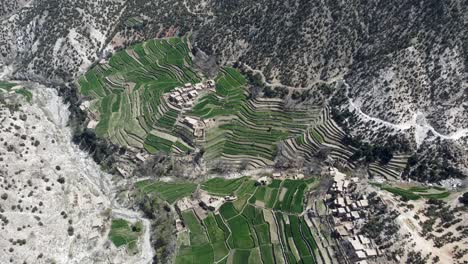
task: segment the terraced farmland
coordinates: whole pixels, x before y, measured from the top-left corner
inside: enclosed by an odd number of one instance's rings
[[[98,64],[78,80],[81,94],[91,99],[90,111],[98,117],[99,122],[95,129],[97,135],[108,139],[115,144],[147,149],[151,153],[158,151],[168,152],[172,151],[181,152],[190,148],[190,142],[186,142],[177,136],[175,124],[180,112],[180,110],[161,100],[161,96],[176,87],[189,83],[199,82],[200,79],[191,67],[192,62],[186,40],[178,38],[152,40],[131,46],[114,54],[107,62]]]
[[[0,95],[10,93],[20,94],[20,95],[24,96],[27,101],[30,102],[32,99],[33,94],[28,90],[24,88],[19,88],[21,87],[13,88],[19,84],[9,82],[1,81],[0,82]]]
[[[205,142],[206,158],[211,159],[219,157],[234,164],[239,164],[243,161],[254,167],[272,165],[276,150],[277,143],[288,138],[296,136],[304,132],[319,116],[320,109],[288,110],[281,99],[267,99],[261,98],[249,99],[245,87],[247,81],[240,73],[231,68],[223,68],[216,79],[216,93],[209,94],[199,100],[198,104],[193,108],[193,114],[203,118],[213,118],[217,120],[218,126],[207,133]]]
[[[353,168],[354,164],[348,160],[355,150],[341,143],[345,135],[330,117],[330,112],[328,108],[313,107],[293,109],[286,107],[282,99],[270,98],[251,98],[247,89],[247,80],[235,69],[228,67],[222,68],[215,79],[215,91],[203,94],[195,100],[195,105],[189,110],[181,108],[167,102],[162,95],[187,83],[196,83],[202,81],[203,77],[198,75],[192,68],[191,54],[185,38],[168,38],[148,41],[131,46],[114,54],[107,62],[98,64],[81,77],[78,82],[82,94],[90,99],[89,110],[99,121],[95,129],[97,136],[108,138],[112,143],[128,147],[144,148],[150,153],[162,152],[184,154],[196,148],[204,148],[204,159],[208,161],[220,159],[228,162],[231,166],[257,168],[272,165],[279,150],[283,156],[293,160],[299,155],[309,159],[325,148],[329,150],[329,156],[342,165]],[[372,164],[369,169],[371,173],[390,178],[398,178],[407,158],[397,155],[388,165]],[[192,130],[181,121],[187,115],[203,121],[211,120],[212,124],[204,132],[204,136],[195,138]],[[278,149],[278,143],[285,147]]]
[[[177,200],[190,195],[194,192],[197,186],[196,184],[187,182],[177,183],[168,183],[160,181],[142,180],[144,181],[137,182],[134,186],[144,193],[149,194],[153,193],[156,194],[161,198],[169,203],[173,203]]]
[[[354,168],[354,164],[349,159],[353,153],[353,149],[348,146],[343,145],[341,142],[345,135],[343,131],[336,124],[330,117],[330,113],[328,108],[323,108],[320,116],[320,120],[317,121],[314,126],[310,127],[306,132],[301,134],[294,138],[290,138],[284,141],[282,150],[282,155],[292,160],[295,160],[298,154],[302,156],[307,160],[312,158],[322,149],[327,149],[329,152],[329,156],[333,158],[337,162],[349,167]]]
[[[178,247],[176,259],[176,263],[243,263],[315,263],[317,257],[321,258],[312,234],[313,230],[306,224],[306,220],[302,214],[305,194],[315,179],[303,180],[275,180],[267,186],[257,186],[255,181],[243,176],[243,178],[228,180],[217,178],[212,179],[200,184],[201,188],[215,196],[223,197],[228,194],[237,196],[237,200],[225,202],[217,211],[210,211],[206,214],[201,215],[193,208],[182,211],[181,216],[186,228],[178,234]],[[143,181],[143,183],[137,183],[137,186],[152,186],[159,182]],[[179,183],[180,191],[174,185],[171,192],[185,192],[186,188]],[[157,191],[162,197],[166,191],[162,188]],[[144,187],[145,191],[149,187]]]
[[[380,188],[381,189],[389,192],[399,196],[407,200],[417,200],[422,198],[427,199],[442,199],[447,198],[451,193],[442,187],[438,187],[414,186],[395,186],[388,184],[375,183],[371,183],[371,184]]]
[[[278,142],[298,136],[319,118],[320,109],[287,109],[281,99],[248,98],[246,87],[247,81],[237,70],[228,67],[222,68],[215,80],[217,91],[203,95],[188,114],[204,120],[211,119],[215,120],[215,125],[206,132],[206,137],[201,140],[195,140],[190,132],[184,131],[185,127],[180,124],[181,110],[161,99],[162,95],[183,84],[200,82],[201,78],[194,72],[186,39],[172,38],[150,41],[134,45],[113,55],[108,62],[98,64],[79,79],[78,83],[82,94],[91,100],[89,109],[99,121],[95,129],[97,135],[106,138],[117,145],[144,148],[152,154],[159,151],[168,152],[185,153],[194,147],[199,146],[205,149],[205,159],[210,160],[220,158],[234,165],[238,165],[244,162],[253,167],[272,165]]]

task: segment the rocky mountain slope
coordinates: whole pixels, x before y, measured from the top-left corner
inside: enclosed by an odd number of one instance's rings
[[[134,0],[126,1],[108,0],[99,2],[91,1],[73,1],[35,0],[22,7],[22,0],[3,9],[0,31],[2,73],[16,78],[49,81],[70,81],[94,62],[107,55],[108,51],[122,47],[132,42],[153,38],[191,33],[194,48],[215,56],[220,64],[239,61],[264,73],[267,82],[277,87],[288,87],[290,95],[323,104],[330,103],[343,115],[340,124],[353,136],[382,145],[388,144],[389,138],[397,138],[396,152],[416,151],[414,168],[428,172],[421,160],[431,163],[435,153],[442,158],[441,164],[455,169],[456,173],[442,172],[448,175],[467,175],[468,97],[467,66],[468,61],[467,2],[462,0],[438,1],[397,1],[363,0],[352,2],[332,0],[312,1],[299,0],[277,1],[222,1],[212,0],[162,1]],[[442,173],[437,169],[434,174]]]
[[[108,239],[108,234],[111,227],[111,218],[140,219],[138,213],[120,208],[115,201],[112,201],[110,175],[102,172],[96,163],[71,142],[71,129],[67,127],[69,114],[65,105],[55,89],[28,83],[20,83],[31,91],[32,96],[30,102],[18,95],[2,96],[0,110],[0,253],[0,263],[103,263],[107,261],[114,263],[148,263],[152,258],[153,253],[149,244],[149,225],[146,219],[141,219],[145,225],[146,236],[141,239],[143,245],[138,255],[129,255],[122,249],[116,248]]]

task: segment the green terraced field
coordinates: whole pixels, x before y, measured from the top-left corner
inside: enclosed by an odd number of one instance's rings
[[[3,93],[9,93],[12,89],[13,87],[17,86],[17,84],[4,81],[0,81],[0,95]],[[33,94],[28,90],[24,88],[20,88],[18,89],[14,89],[14,93],[19,94],[25,97],[25,99],[29,102],[32,100]]]
[[[230,68],[224,68],[216,79],[216,94],[209,94],[199,100],[198,104],[194,106],[192,113],[203,118],[229,117],[214,130],[208,132],[206,145],[207,157],[224,156],[226,160],[234,160],[241,157],[245,160],[250,160],[254,162],[267,165],[271,163],[274,158],[277,143],[288,138],[305,132],[315,116],[307,112],[289,111],[280,103],[275,101],[256,101],[252,99],[248,99],[245,90],[246,79],[237,70]]]
[[[194,210],[190,209],[181,212],[183,221],[187,229],[188,239],[186,243],[178,246],[176,257],[176,263],[186,264],[191,263],[277,263],[279,259],[287,258],[290,263],[314,263],[318,252],[311,230],[304,220],[304,216],[301,216],[304,193],[310,189],[314,182],[314,178],[303,180],[275,180],[268,186],[257,186],[254,180],[244,177],[230,180],[214,178],[200,184],[200,187],[211,193],[215,196],[222,197],[228,194],[236,194],[239,198],[233,202],[225,202],[217,212],[208,212],[203,219],[196,215]],[[180,193],[179,198],[174,197],[169,201],[173,202],[193,192],[195,184],[181,183],[170,184],[147,180],[136,183],[137,188],[145,192],[154,192],[161,197],[170,193]],[[270,194],[275,193],[282,189],[286,192],[282,196]],[[263,205],[259,205],[257,201],[263,201]],[[279,205],[274,210],[274,205]]]
[[[247,180],[248,179],[244,177],[242,178],[228,180],[221,178],[214,178],[207,181],[202,184],[201,188],[212,194],[222,196],[231,195],[241,186],[243,182]]]
[[[253,99],[248,97],[246,78],[235,69],[228,67],[222,68],[215,79],[215,92],[206,93],[197,100],[190,112],[182,114],[195,116],[204,120],[214,118],[215,126],[207,130],[205,140],[197,141],[186,127],[180,125],[181,110],[161,99],[163,94],[187,83],[196,83],[202,81],[192,67],[192,61],[186,38],[170,38],[149,41],[133,45],[124,50],[116,52],[107,62],[96,65],[78,80],[79,91],[91,101],[90,111],[97,115],[99,121],[95,129],[97,136],[107,138],[114,144],[142,148],[153,154],[159,152],[184,154],[196,147],[204,147],[206,160],[222,159],[236,166],[243,162],[252,167],[272,165],[279,142],[302,135],[319,116],[315,110],[289,110],[280,99]]]
[[[197,186],[196,184],[192,183],[185,182],[181,183],[168,183],[160,181],[144,180],[136,183],[135,185],[138,189],[145,193],[155,193],[163,199],[170,203],[173,203],[178,200],[184,197],[191,195],[195,190]]]
[[[111,229],[109,233],[109,238],[113,243],[117,247],[126,246],[130,252],[135,253],[138,239],[142,232],[142,224],[139,222],[133,225],[123,219],[113,219],[111,225]]]
[[[442,199],[447,198],[451,193],[444,188],[438,187],[433,187],[415,186],[406,188],[402,188],[393,186],[386,184],[375,183],[371,183],[371,184],[380,188],[383,190],[390,192],[403,198],[409,200],[417,200],[422,198],[429,199]]]
[[[148,133],[152,131],[159,131],[169,134],[174,134],[174,123],[180,112],[167,106],[161,98],[162,94],[171,91],[174,87],[182,86],[186,83],[195,83],[201,80],[191,68],[192,63],[186,39],[176,38],[152,40],[134,45],[115,53],[107,63],[96,65],[78,80],[78,84],[82,94],[92,99],[93,104],[99,115],[99,122],[96,128],[96,135],[110,139],[112,143],[124,146],[132,146],[146,149],[152,153],[159,151],[166,152],[171,152],[176,141],[169,141]]]

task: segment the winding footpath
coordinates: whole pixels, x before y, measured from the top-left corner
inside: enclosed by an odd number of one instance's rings
[[[438,132],[430,125],[425,117],[424,113],[417,111],[414,113],[412,119],[409,121],[404,123],[396,124],[380,119],[381,118],[372,117],[366,114],[361,110],[360,106],[355,103],[349,95],[349,91],[350,85],[346,83],[346,82],[343,78],[342,81],[346,88],[346,97],[351,108],[355,110],[363,120],[372,121],[393,129],[402,131],[412,129],[410,128],[415,128],[414,134],[416,142],[419,147],[426,138],[429,131],[433,133],[437,137],[448,140],[453,140],[455,141],[467,136],[468,136],[468,128],[463,128],[456,131],[448,135],[445,135]]]

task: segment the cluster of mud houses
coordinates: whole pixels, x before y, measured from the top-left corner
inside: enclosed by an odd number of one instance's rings
[[[355,193],[356,185],[359,181],[359,178],[355,177],[350,178],[336,169],[330,168],[330,175],[333,176],[334,182],[327,195],[327,201],[331,210],[335,233],[341,238],[342,244],[346,249],[349,256],[356,263],[365,264],[367,259],[376,257],[383,254],[375,245],[371,239],[359,233],[357,227],[363,224],[369,208],[369,202],[366,196],[361,194]]]
[[[194,105],[194,101],[201,91],[208,89],[212,89],[215,87],[215,83],[213,80],[209,80],[203,83],[199,83],[192,85],[191,83],[187,83],[182,87],[178,87],[173,90],[167,95],[170,103],[177,107],[182,108],[190,108]]]
[[[233,201],[237,200],[237,196],[233,195],[222,196],[218,196],[212,195],[207,192],[202,190],[198,190],[197,195],[193,195],[190,197],[186,197],[178,201],[175,206],[178,212],[182,212],[188,210],[192,210],[196,214],[199,219],[204,219],[208,213],[213,212],[218,212],[221,206],[226,202]],[[176,220],[176,227],[178,231],[180,231],[185,228],[182,218]]]

